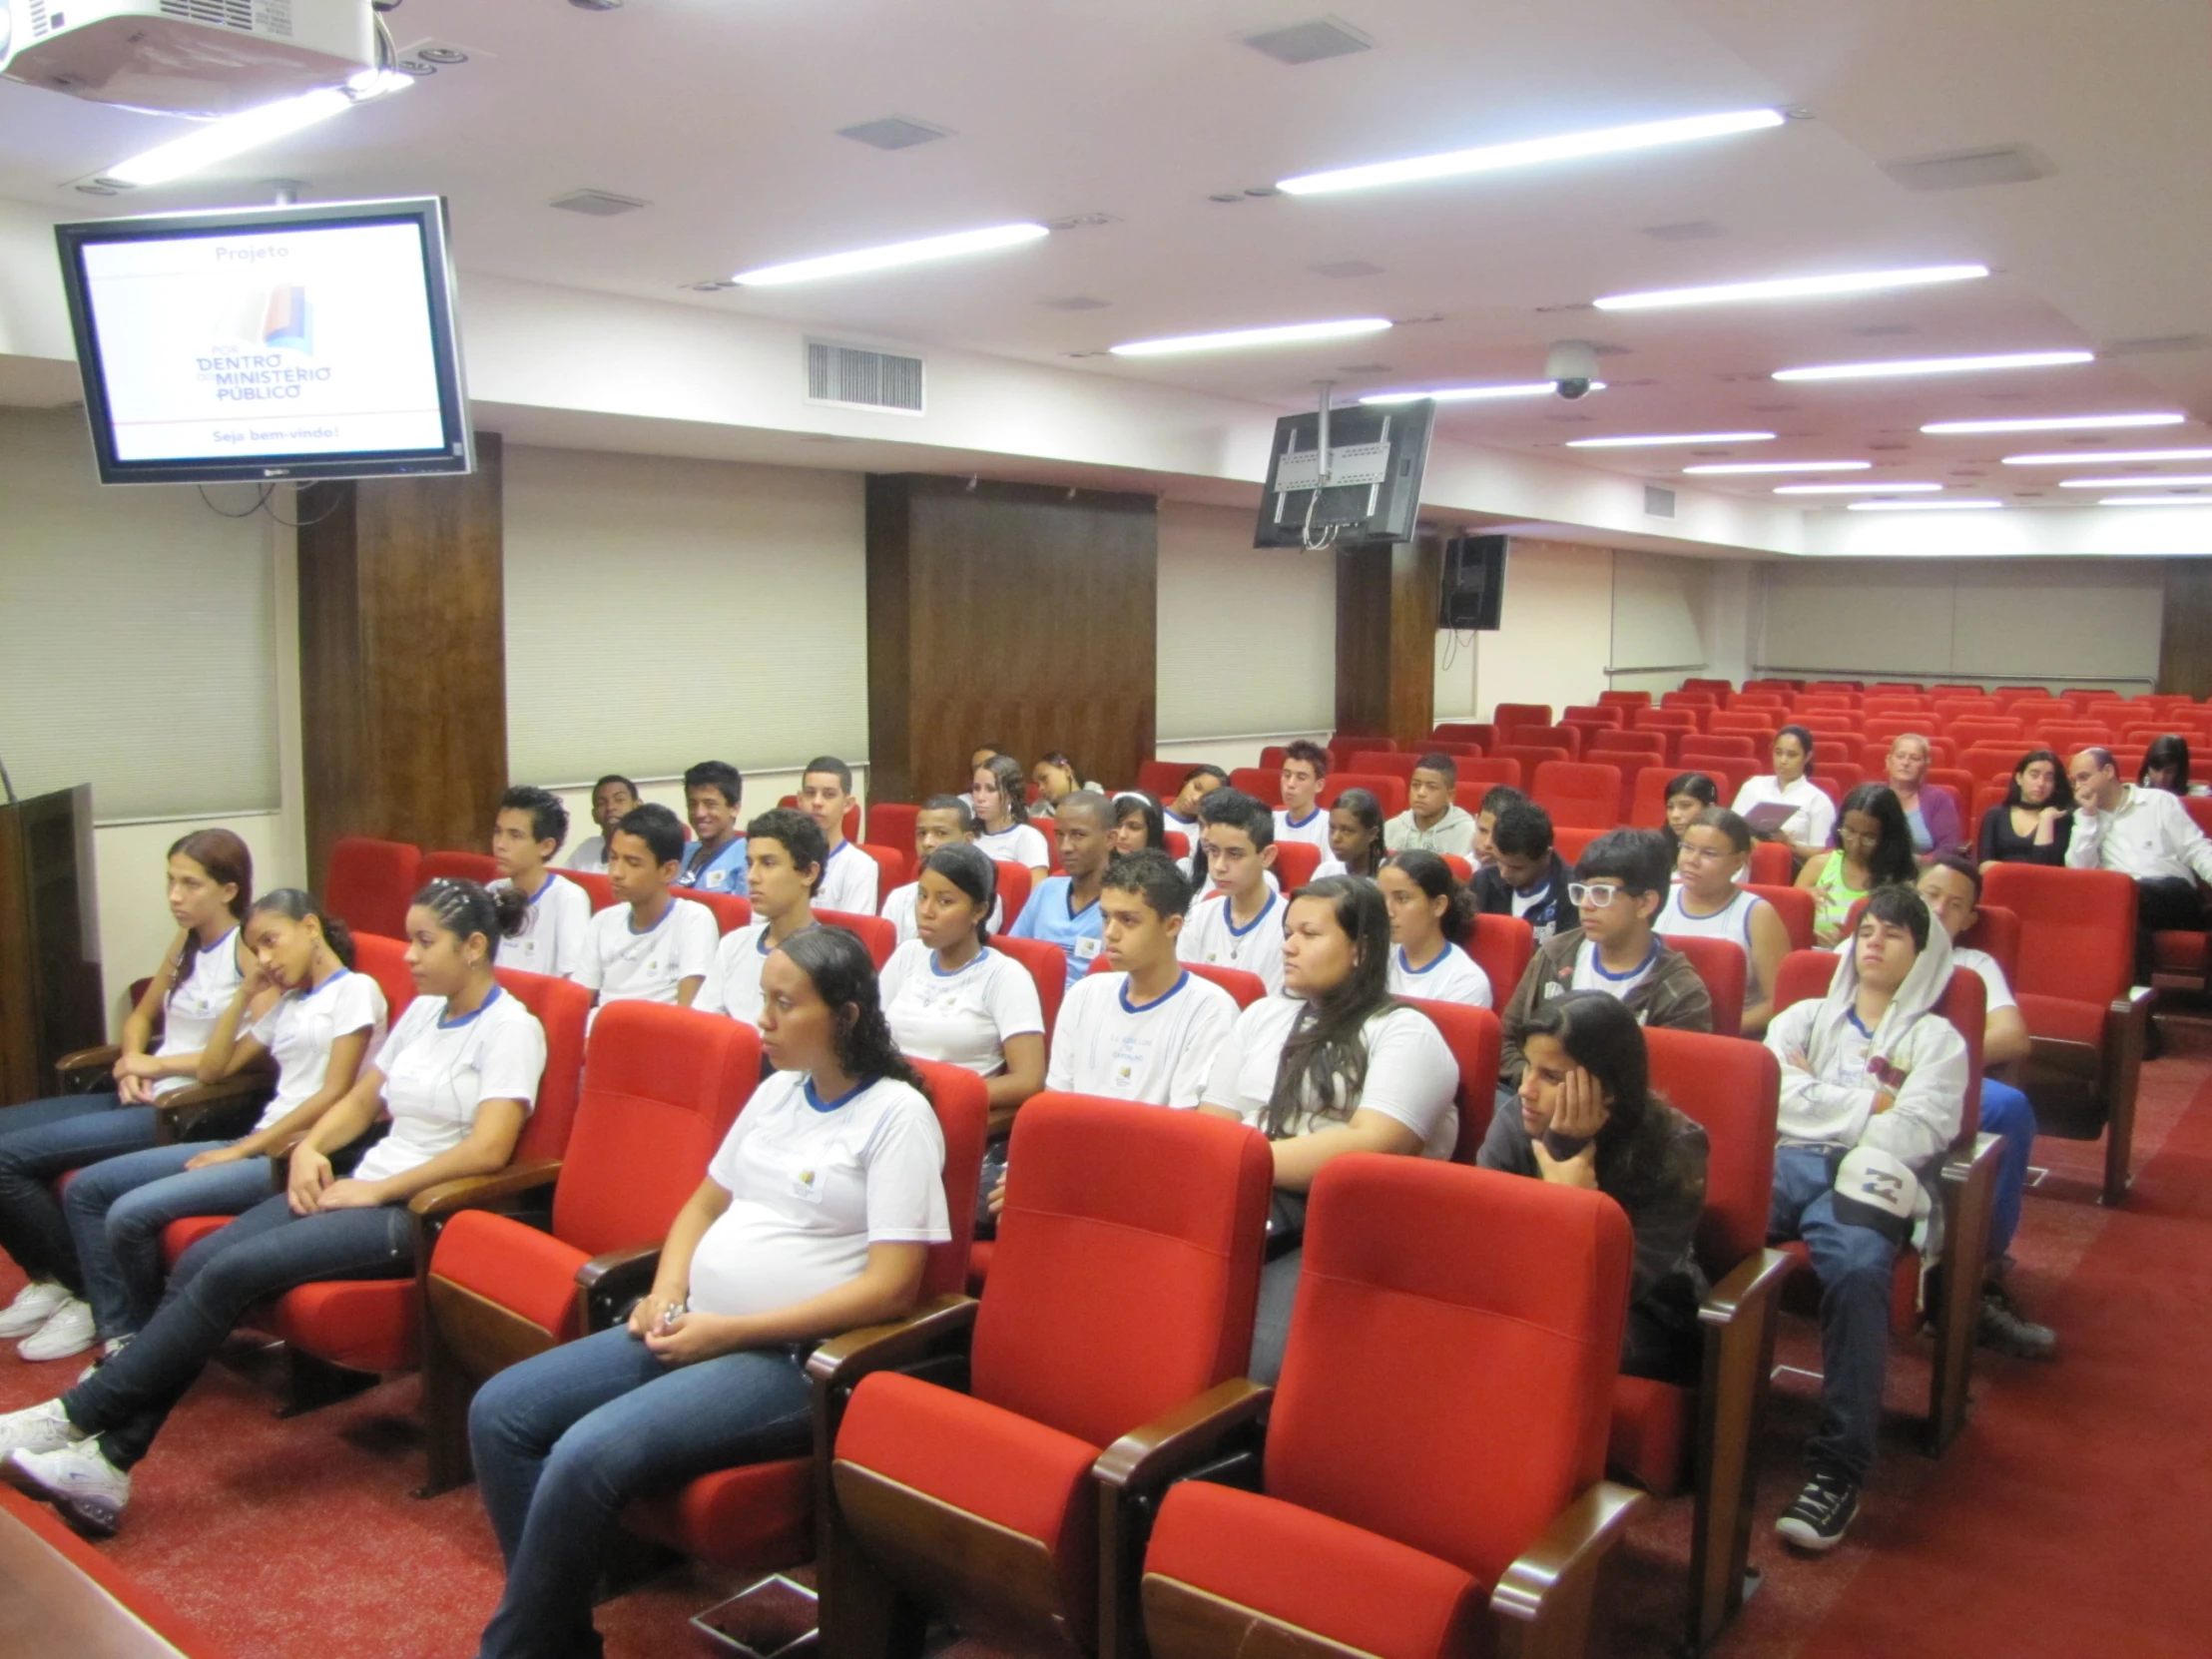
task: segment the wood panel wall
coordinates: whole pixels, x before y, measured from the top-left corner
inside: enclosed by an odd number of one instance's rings
[[[297,546],[305,829],[311,883],[320,890],[332,843],[343,834],[360,834],[413,842],[427,849],[483,847],[507,778],[500,438],[479,433],[475,474],[365,480],[319,485],[302,492]]]
[[[2186,695],[2200,701],[2212,695],[2212,557],[2178,557],[2165,560],[2165,585],[2157,691],[2162,694]]]
[[[1434,656],[1442,562],[1441,539],[1425,530],[1415,542],[1351,549],[1338,555],[1336,728],[1340,731],[1387,735],[1406,748],[1420,743],[1434,726]]]
[[[1000,745],[1028,766],[1046,750],[1065,750],[1084,776],[1114,788],[1135,780],[1139,762],[1151,756],[1155,731],[1157,515],[1151,496],[916,475],[872,475],[865,488],[870,793],[889,802],[966,789],[968,755],[982,743]]]

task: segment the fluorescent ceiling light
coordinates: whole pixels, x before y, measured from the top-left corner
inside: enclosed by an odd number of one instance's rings
[[[2059,350],[1822,365],[1776,370],[1771,377],[1777,381],[1811,381],[1900,376],[2074,365],[2094,361],[2094,353],[2086,350]]]
[[[2075,489],[2156,488],[2212,486],[2212,475],[2185,475],[2163,476],[2144,475],[2119,477],[2061,480],[2058,487]]]
[[[1494,145],[1402,160],[1309,174],[1278,181],[1277,189],[1292,195],[1315,195],[1505,170],[1546,163],[1650,148],[1777,127],[1787,120],[1779,110],[1759,109],[1649,123]]]
[[[367,70],[353,76],[342,88],[322,89],[262,106],[200,126],[197,130],[104,171],[101,176],[135,186],[157,186],[216,165],[333,117],[356,106],[413,84],[410,77],[390,71]]]
[[[1565,447],[1594,448],[1700,444],[1716,445],[1774,440],[1776,433],[1758,431],[1627,435],[1568,440]]]
[[[1853,471],[1870,469],[1874,464],[1867,460],[1824,460],[1826,461],[1712,463],[1687,466],[1681,470],[1686,475],[1711,475]]]
[[[1866,482],[1865,483],[1803,484],[1777,486],[1773,493],[1784,495],[1887,493],[1892,494],[1937,492],[1944,487],[1938,482]]]
[[[2007,419],[1985,419],[1926,423],[1920,429],[1925,435],[1957,435],[2073,429],[2163,426],[2183,423],[2187,416],[2178,412],[2160,412]]]
[[[2079,451],[2032,453],[2003,457],[2003,464],[2020,466],[2039,465],[2076,466],[2086,464],[2107,464],[2196,460],[2212,460],[2212,448],[2175,448],[2155,450],[2116,451]]]
[[[730,280],[741,285],[777,286],[902,267],[1022,245],[1047,237],[1050,230],[1041,224],[1017,223],[899,243],[767,267],[735,275]]]
[[[1359,400],[1364,404],[1397,404],[1426,399],[1439,403],[1551,395],[1555,393],[1555,383],[1547,380],[1542,382],[1440,388],[1428,390],[1366,395]],[[1605,389],[1605,381],[1591,381],[1588,390],[1593,391]]]
[[[1127,356],[1149,356],[1217,349],[1230,349],[1334,339],[1387,330],[1392,324],[1387,318],[1350,318],[1316,322],[1277,325],[1127,342],[1110,346],[1112,354]]]
[[[1627,293],[1600,297],[1592,302],[1600,310],[1632,310],[1756,300],[1830,296],[1988,276],[1988,268],[1978,265],[1949,265],[1876,272],[1765,279]]]
[[[1847,511],[1863,511],[1987,510],[2004,507],[2004,502],[1987,499],[1962,499],[1952,498],[1926,500],[1884,500],[1856,501],[1847,504]]]
[[[2212,507],[2212,497],[2198,496],[2125,496],[2102,498],[2098,504],[2102,506],[2121,507],[2146,507],[2183,506]]]

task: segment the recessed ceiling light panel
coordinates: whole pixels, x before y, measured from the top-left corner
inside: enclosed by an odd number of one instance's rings
[[[1870,469],[1873,465],[1871,461],[1852,459],[1785,462],[1737,462],[1693,465],[1681,469],[1688,475],[1715,475],[1853,471]]]
[[[1879,511],[1987,510],[2000,508],[2005,504],[1998,500],[1953,498],[1919,500],[1872,500],[1847,502],[1847,510],[1858,512]]]
[[[1557,394],[1555,384],[1549,380],[1540,382],[1452,387],[1368,395],[1360,400],[1368,404],[1396,404],[1428,399],[1441,403],[1495,399],[1549,396]],[[1588,389],[1593,392],[1605,389],[1605,381],[1591,381]]]
[[[1780,299],[1813,298],[1884,290],[1984,277],[1990,273],[1981,265],[1945,265],[1883,271],[1772,278],[1627,293],[1600,297],[1592,302],[1601,310],[1634,310]]]
[[[2044,465],[2075,466],[2091,460],[2099,464],[2212,460],[2212,448],[2172,448],[2167,449],[2120,451],[2099,450],[2093,455],[2071,452],[2028,453],[2004,457],[2002,464],[2020,466]]]
[[[1284,324],[1126,342],[1110,346],[1112,354],[1124,356],[1151,356],[1220,349],[1237,349],[1335,339],[1379,332],[1393,325],[1387,318],[1350,318],[1306,323]]]
[[[1778,434],[1762,431],[1627,435],[1569,440],[1566,446],[1587,448],[1709,444],[1720,445],[1748,442],[1772,441]]]
[[[735,275],[731,280],[743,286],[774,286],[897,268],[1023,245],[1049,236],[1046,226],[1030,223],[1017,223],[765,267]]]
[[[1799,484],[1776,486],[1774,493],[1781,495],[1847,494],[1917,494],[1939,492],[1944,486],[1936,482],[1881,482],[1869,481],[1863,483]]]
[[[1776,370],[1771,377],[1777,381],[1812,381],[1909,376],[2078,365],[2095,361],[2095,353],[2085,350],[2051,350],[1808,366]]]
[[[2059,481],[2059,487],[2067,489],[2100,489],[2169,488],[2212,486],[2212,475],[2146,475],[2136,476],[2070,479]]]
[[[2128,496],[2103,498],[2097,503],[2101,506],[2120,507],[2146,507],[2191,506],[2212,508],[2212,497],[2198,496],[2172,496],[2166,497]]]
[[[1921,433],[1933,435],[1961,435],[2075,429],[2167,426],[2184,423],[2188,416],[2179,412],[2131,413],[1933,422],[1920,426]]]

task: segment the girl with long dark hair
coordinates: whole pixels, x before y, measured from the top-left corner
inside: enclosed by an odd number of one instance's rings
[[[1704,1200],[1708,1146],[1704,1130],[1650,1091],[1644,1032],[1626,1005],[1603,991],[1570,992],[1537,1007],[1521,1040],[1527,1063],[1517,1097],[1518,1108],[1496,1110],[1477,1159],[1479,1166],[1606,1193],[1628,1213],[1636,1248],[1621,1368],[1624,1375],[1678,1382],[1695,1380],[1701,1354],[1697,1310],[1707,1287],[1692,1250]]]
[[[1828,845],[1838,810],[1811,779],[1816,754],[1814,737],[1805,727],[1793,724],[1780,728],[1772,748],[1773,773],[1747,779],[1732,804],[1732,810],[1748,819],[1761,807],[1780,805],[1793,810],[1781,821],[1775,832],[1799,852],[1814,851]]]
[[[1896,883],[1911,887],[1917,880],[1919,867],[1909,824],[1898,798],[1888,785],[1871,783],[1859,786],[1845,796],[1835,822],[1833,848],[1816,854],[1802,869],[1795,884],[1814,893],[1816,902],[1815,935],[1818,945],[1831,948],[1844,937],[1852,908],[1879,886]]]
[[[1351,874],[1375,878],[1387,854],[1383,836],[1384,816],[1378,798],[1370,791],[1356,787],[1345,790],[1330,811],[1330,855],[1318,866],[1317,875]]]
[[[1377,878],[1385,902],[1393,947],[1388,960],[1388,987],[1394,995],[1454,1002],[1485,1008],[1492,1006],[1493,991],[1485,971],[1465,953],[1476,918],[1473,895],[1439,854],[1419,849],[1407,849],[1387,856]]]
[[[733,1126],[663,1244],[654,1284],[625,1325],[551,1350],[493,1377],[470,1409],[470,1438],[479,1484],[508,1569],[506,1591],[479,1647],[484,1659],[596,1651],[591,1592],[621,1509],[638,1494],[732,1466],[799,1455],[812,1443],[807,1357],[824,1339],[903,1317],[914,1305],[929,1245],[951,1237],[942,1181],[945,1146],[921,1079],[901,1055],[883,1018],[870,956],[855,935],[828,923],[789,936],[765,962],[760,1035],[774,1070]]]
[[[196,830],[174,842],[167,855],[167,904],[179,931],[125,1025],[110,1089],[35,1101],[0,1110],[0,1244],[30,1281],[0,1317],[0,1340],[19,1339],[20,1357],[33,1362],[67,1358],[94,1346],[96,1324],[78,1255],[52,1182],[64,1172],[156,1145],[159,1097],[196,1083],[203,1049],[253,962],[239,931],[253,898],[253,855],[242,838],[228,830]]]
[[[2027,752],[2014,767],[2004,801],[1983,814],[1977,838],[1976,855],[1980,863],[2017,861],[2063,866],[2073,828],[2072,797],[2064,760],[2045,747]]]
[[[971,782],[973,810],[978,830],[975,844],[991,859],[1023,864],[1040,880],[1048,873],[1050,850],[1044,834],[1028,821],[1025,783],[1019,763],[1009,756],[997,755],[974,768]]]
[[[1249,1377],[1272,1383],[1280,1369],[1302,1252],[1295,1243],[1302,1229],[1306,1191],[1324,1164],[1349,1151],[1448,1158],[1457,1135],[1457,1067],[1436,1028],[1420,1013],[1395,1002],[1388,991],[1389,920],[1380,887],[1362,877],[1330,875],[1294,891],[1287,910],[1283,951],[1285,990],[1245,1008],[1220,1051],[1200,1109],[1253,1124],[1272,1142],[1277,1200],[1271,1223],[1271,1258],[1264,1272]]]

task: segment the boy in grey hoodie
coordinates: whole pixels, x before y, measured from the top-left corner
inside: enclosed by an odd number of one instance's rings
[[[1785,1540],[1816,1551],[1833,1547],[1849,1526],[1872,1465],[1887,1359],[1892,1282],[1897,1253],[1932,1212],[1930,1187],[1943,1154],[1959,1131],[1969,1074],[1965,1041],[1936,1010],[1953,969],[1947,935],[1913,888],[1893,884],[1873,893],[1824,999],[1795,1004],[1775,1017],[1764,1040],[1783,1065],[1770,1241],[1805,1240],[1822,1285],[1823,1404],[1821,1425],[1807,1448],[1811,1479],[1776,1524]]]

